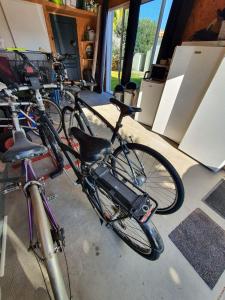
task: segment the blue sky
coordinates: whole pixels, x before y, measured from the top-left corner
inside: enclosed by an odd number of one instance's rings
[[[144,4],[141,6],[140,15],[140,19],[148,19],[148,18],[152,20],[157,21],[159,16],[160,9],[162,1],[163,0],[154,0],[154,1]],[[165,29],[166,24],[170,10],[173,0],[167,0],[167,4],[166,5],[163,19],[161,28],[164,29]]]

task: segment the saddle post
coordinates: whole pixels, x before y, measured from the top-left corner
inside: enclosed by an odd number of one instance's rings
[[[17,113],[16,106],[15,102],[16,102],[17,97],[14,95],[11,94],[13,93],[9,90],[7,89],[3,90],[5,91],[5,95],[7,96],[8,106],[10,107],[12,115],[12,119],[14,127],[16,131],[21,131],[21,127],[20,127]]]

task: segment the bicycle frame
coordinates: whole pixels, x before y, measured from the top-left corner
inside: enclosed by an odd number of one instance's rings
[[[47,116],[45,112],[46,111],[40,111],[39,109],[39,114],[40,118],[39,120],[41,125],[45,124],[47,125],[54,137],[58,145],[67,159],[70,165],[77,177],[79,182],[81,182],[82,176],[83,178],[82,174],[76,166],[70,157],[68,153],[68,152],[74,156],[75,158],[80,160],[80,156],[78,152],[74,150],[70,147],[62,142],[60,137],[59,136],[59,135],[50,121]],[[39,125],[37,126],[42,126],[40,125]]]
[[[111,129],[112,133],[111,142],[113,145],[115,141],[117,138],[119,142],[121,147],[123,148],[125,157],[128,164],[131,170],[132,175],[134,179],[135,180],[136,180],[136,176],[132,166],[131,165],[129,158],[127,155],[126,143],[122,137],[119,133],[119,130],[122,126],[122,121],[123,117],[122,113],[120,114],[115,127],[110,123],[99,113],[92,107],[89,105],[84,101],[78,97],[75,97],[75,101],[74,112],[78,111],[80,115],[81,115],[86,127],[91,135],[94,136],[94,134],[90,126],[89,122],[84,113],[83,110],[82,106],[85,107],[91,111],[95,115],[104,123],[105,123],[107,127]],[[144,167],[141,163],[139,159],[137,154],[134,151],[134,153],[142,168],[143,173],[144,171]]]
[[[121,124],[123,118],[121,114],[120,115],[115,127],[109,122],[99,113],[92,107],[85,102],[85,101],[78,97],[76,97],[75,102],[74,111],[78,110],[82,117],[85,123],[85,125],[91,135],[94,135],[89,124],[89,122],[86,117],[83,111],[82,106],[86,107],[87,108],[95,114],[102,122],[106,124],[106,126],[112,130],[113,134],[111,138],[111,142],[112,144],[114,143],[116,138],[122,143],[123,140],[120,134],[119,135],[119,131]]]
[[[19,121],[24,120],[28,120],[32,123],[34,127],[37,127],[37,125],[36,121],[35,121],[21,109],[18,109],[18,119]],[[34,103],[31,102],[21,102],[17,104],[15,103],[16,106],[28,106]],[[0,128],[6,128],[11,129],[13,128],[13,124],[5,124],[1,125],[0,123]],[[0,108],[3,107],[7,107],[9,106],[8,102],[1,102],[0,104]],[[12,119],[10,118],[0,118],[0,122],[3,121],[12,121]],[[29,126],[21,125],[21,127],[26,129],[30,129],[30,127]]]
[[[59,251],[63,251],[64,243],[64,230],[57,223],[56,219],[51,210],[43,189],[43,185],[36,175],[32,166],[32,161],[28,158],[22,161],[22,166],[25,172],[25,183],[23,187],[27,203],[29,234],[29,249],[33,250],[34,254],[37,259],[42,259],[36,251],[36,247],[41,250],[41,255],[43,255],[48,272],[50,282],[55,299],[69,299],[67,293],[63,277],[56,254]],[[17,132],[23,131],[20,125],[16,107],[20,104],[15,101],[17,99],[13,96],[8,98],[7,106],[11,107],[13,128]],[[39,90],[36,90],[37,108],[44,113],[45,110]],[[34,224],[36,231],[36,235],[34,235]],[[41,152],[45,154],[45,151]],[[48,292],[47,285],[46,288]],[[36,238],[36,241],[33,239]],[[39,245],[40,242],[41,248]]]
[[[26,192],[31,184],[35,184],[41,188],[42,186],[36,175],[32,166],[32,164],[31,160],[27,159],[23,161],[23,168],[25,172],[25,181],[24,190],[27,202],[28,219],[29,229],[30,249],[33,245],[32,244],[34,236],[33,231],[34,224],[33,215],[33,209],[30,197],[29,198],[29,193]],[[48,203],[47,199],[43,192],[40,192],[44,207],[50,223],[53,229],[58,230],[59,230],[59,226],[57,223],[56,219],[49,206]]]

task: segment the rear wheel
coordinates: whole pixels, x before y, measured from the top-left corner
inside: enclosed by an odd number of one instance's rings
[[[132,143],[128,143],[116,149],[113,155],[112,164],[113,168],[114,168],[128,179],[132,181],[135,186],[139,187],[147,193],[159,204],[156,213],[161,214],[170,214],[175,212],[182,206],[184,199],[184,188],[180,177],[175,169],[168,160],[156,151],[144,145]]]
[[[157,260],[164,249],[163,242],[157,230],[151,220],[144,224],[141,224],[134,219],[128,215],[128,213],[112,200],[110,196],[106,194],[106,192],[98,188],[96,190],[95,199],[99,199],[96,201],[91,201],[94,206],[105,222],[109,224],[113,230],[127,245],[140,255],[149,260]],[[110,222],[114,219],[121,219],[121,220]],[[96,203],[98,203],[96,208]],[[89,197],[90,200],[90,194]]]

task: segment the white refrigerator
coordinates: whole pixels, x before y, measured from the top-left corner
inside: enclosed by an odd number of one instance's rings
[[[224,167],[225,163],[225,57],[224,57],[203,99],[187,131],[180,144],[179,149],[186,153],[212,170],[217,171]]]
[[[142,108],[142,112],[138,113],[135,115],[135,119],[139,122],[152,127],[155,117],[159,104],[162,94],[165,83],[163,82],[156,81],[145,79],[142,80],[142,81],[138,99],[137,106]]]
[[[168,76],[162,96],[152,129],[156,132],[169,138],[179,144],[188,128],[200,104],[209,85],[212,80],[225,52],[224,47],[187,45],[189,46],[178,46],[175,51]]]

